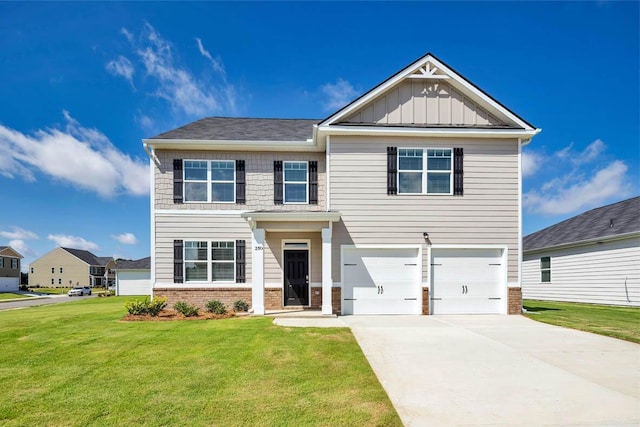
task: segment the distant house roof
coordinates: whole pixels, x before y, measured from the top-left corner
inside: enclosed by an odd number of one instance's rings
[[[116,263],[116,270],[143,270],[150,269],[150,257],[140,259],[136,260],[118,260]]]
[[[264,118],[241,118],[207,117],[161,134],[150,139],[198,140],[218,140],[267,141],[305,141],[313,137],[313,125],[321,121],[314,119],[286,119]]]
[[[523,238],[523,248],[525,252],[540,249],[595,239],[606,238],[634,232],[640,232],[640,196],[605,206],[593,209],[529,235]]]
[[[80,259],[86,263],[92,266],[106,266],[112,258],[110,257],[98,257],[89,251],[77,249],[61,247],[64,250]]]
[[[5,254],[5,256],[23,258],[23,256],[13,248],[9,246],[0,246],[0,253],[4,251],[6,251],[14,253],[16,255],[9,255]]]

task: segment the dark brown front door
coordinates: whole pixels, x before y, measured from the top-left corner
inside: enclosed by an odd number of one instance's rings
[[[308,261],[308,250],[284,250],[284,306],[298,305],[307,306],[309,303],[309,289],[308,274],[309,270]]]

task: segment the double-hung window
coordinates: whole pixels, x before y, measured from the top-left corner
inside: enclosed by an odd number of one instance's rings
[[[235,162],[231,160],[197,161],[193,160],[184,160],[184,200],[187,202],[210,202],[231,203],[235,203]]]
[[[304,204],[308,203],[308,162],[304,161],[300,162],[286,161],[283,163],[284,169],[284,203],[299,204]]]
[[[11,268],[14,269],[18,269],[18,260],[16,259],[12,259],[11,262]]]
[[[549,257],[542,257],[541,256],[540,261],[541,282],[551,282],[551,258]]]
[[[0,257],[0,268],[4,268],[4,258]]]
[[[398,149],[398,194],[443,194],[448,195],[453,194],[452,165],[452,149]]]
[[[184,256],[185,282],[235,282],[235,241],[184,241]]]

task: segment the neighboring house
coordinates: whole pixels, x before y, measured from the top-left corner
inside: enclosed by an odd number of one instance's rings
[[[21,273],[21,268],[20,263],[23,256],[15,250],[9,246],[0,246],[0,292],[13,292],[19,290]]]
[[[627,200],[591,210],[529,235],[523,239],[524,250],[523,269],[523,292],[524,298],[530,299],[633,306],[640,306],[640,197],[635,197]]]
[[[99,257],[88,251],[62,247],[57,247],[29,264],[29,287],[52,287],[87,286],[100,287],[113,283],[115,262],[112,257]]]
[[[151,159],[151,279],[153,294],[201,305],[214,298],[229,304],[238,299],[248,301],[254,314],[289,308],[320,308],[323,314],[521,313],[520,261],[521,257],[521,147],[540,131],[432,55],[425,55],[324,120],[208,117],[142,141]]]
[[[150,268],[150,257],[146,257],[138,260],[117,260],[115,270],[116,295],[151,295]]]

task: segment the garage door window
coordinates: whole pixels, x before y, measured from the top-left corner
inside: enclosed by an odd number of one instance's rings
[[[542,282],[551,282],[551,258],[549,257],[543,257],[540,259],[541,281]]]

